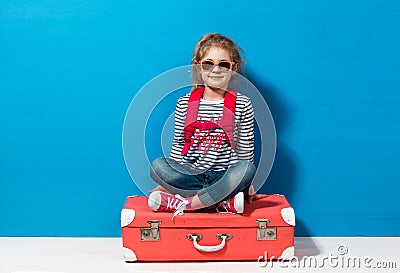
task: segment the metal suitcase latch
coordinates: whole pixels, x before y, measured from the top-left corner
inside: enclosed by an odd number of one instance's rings
[[[256,222],[258,224],[257,233],[257,240],[276,240],[276,227],[267,227],[270,221],[267,219],[257,219]]]
[[[150,229],[149,227],[145,228],[140,228],[141,232],[141,241],[159,241],[160,239],[160,235],[159,224],[161,224],[163,222],[159,220],[149,220],[148,222],[150,225]]]

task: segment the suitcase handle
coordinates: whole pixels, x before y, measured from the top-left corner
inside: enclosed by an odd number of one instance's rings
[[[207,252],[215,252],[220,250],[223,249],[226,244],[226,240],[228,240],[232,238],[233,237],[229,234],[218,234],[216,235],[217,239],[222,240],[220,244],[219,245],[211,246],[205,246],[198,244],[197,240],[201,240],[202,239],[202,235],[200,234],[188,234],[187,237],[188,239],[193,241],[193,244],[196,249],[200,251]]]

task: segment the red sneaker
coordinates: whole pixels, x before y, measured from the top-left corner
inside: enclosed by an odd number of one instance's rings
[[[217,212],[224,213],[243,213],[244,209],[244,193],[242,192],[240,192],[233,197],[232,197],[228,200],[220,202],[217,207]]]
[[[174,212],[172,219],[177,215],[183,215],[187,205],[189,204],[189,200],[182,197],[182,196],[178,195],[174,195],[160,191],[154,191],[149,195],[148,202],[148,207],[154,211],[173,212]]]

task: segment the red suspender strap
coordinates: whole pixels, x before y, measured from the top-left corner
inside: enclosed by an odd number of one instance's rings
[[[220,124],[224,131],[226,135],[227,139],[226,140],[234,150],[236,146],[234,138],[235,114],[236,104],[237,91],[235,90],[230,90],[225,93],[224,104],[223,115]]]
[[[188,104],[185,122],[184,129],[184,146],[182,150],[182,154],[187,154],[187,153],[189,149],[192,145],[192,135],[194,134],[195,128],[195,123],[197,119],[199,104],[204,91],[204,88],[197,88],[191,92],[189,99]]]

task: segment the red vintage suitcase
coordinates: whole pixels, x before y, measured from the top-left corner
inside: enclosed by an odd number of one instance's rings
[[[270,195],[266,197],[245,205],[245,210],[243,214],[196,212],[188,212],[171,220],[172,213],[164,212],[154,212],[147,207],[147,197],[143,196],[128,197],[125,205],[121,213],[121,221],[124,257],[126,262],[143,261],[188,261],[205,260],[210,261],[247,260],[256,261],[261,256],[265,259],[291,259],[294,255],[294,235],[295,213],[283,195]]]

